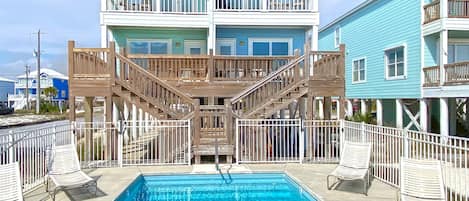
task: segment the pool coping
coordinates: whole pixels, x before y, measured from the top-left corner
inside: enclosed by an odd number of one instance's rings
[[[262,173],[267,174],[271,173],[272,174],[284,174],[289,177],[288,178],[302,189],[306,191],[312,197],[318,201],[324,201],[324,199],[316,193],[300,180],[287,171],[286,170],[282,171],[269,171],[255,170],[251,170],[251,172],[243,172],[231,173],[234,174],[258,174]],[[194,172],[184,173],[143,173],[141,172],[133,178],[131,182],[127,185],[120,191],[119,192],[116,197],[112,198],[113,201],[115,201],[124,193],[127,188],[131,186],[134,182],[136,182],[139,177],[150,176],[166,176],[187,175],[217,175],[220,173],[215,173],[209,172],[205,173],[201,172],[193,173]]]

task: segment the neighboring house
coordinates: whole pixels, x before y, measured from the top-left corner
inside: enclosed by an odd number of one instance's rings
[[[469,74],[469,5],[466,1],[444,0],[431,2],[427,0],[368,0],[358,6],[329,24],[321,28],[319,36],[319,50],[326,50],[337,47],[342,43],[346,45],[346,95],[348,99],[348,114],[352,115],[353,101],[360,102],[361,113],[366,113],[376,106],[377,124],[390,124],[402,128],[427,131],[439,132],[444,135],[455,135],[459,127],[469,128],[468,120]]]
[[[68,86],[68,77],[54,70],[47,68],[42,68],[41,71],[40,78],[41,96],[45,96],[43,93],[45,88],[54,87],[57,91],[57,96],[53,97],[51,101],[56,102],[63,102],[68,100],[69,93]],[[31,71],[28,76],[25,74],[17,76],[17,80],[15,84],[14,91],[15,95],[11,95],[9,98],[9,101],[13,101],[15,109],[23,109],[26,105],[26,89],[28,86],[29,96],[29,102],[36,100],[37,90],[36,86],[37,82],[37,71]],[[26,83],[28,79],[28,85]]]
[[[314,0],[193,0],[189,1],[173,0],[139,0],[135,1],[119,0],[102,0],[101,22],[102,46],[106,47],[109,41],[117,41],[117,49],[126,48],[128,54],[185,55],[195,55],[208,54],[212,49],[216,55],[286,56],[294,54],[295,49],[303,50],[305,42],[309,39],[316,42],[319,22],[318,1]],[[312,48],[317,47],[317,43],[312,41]]]
[[[10,105],[8,103],[8,94],[10,94],[14,93],[14,85],[15,81],[11,80],[1,77],[0,78],[0,104]]]

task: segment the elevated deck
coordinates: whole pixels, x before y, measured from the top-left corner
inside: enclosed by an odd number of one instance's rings
[[[74,42],[69,42],[70,97],[71,119],[75,120],[75,97],[85,97],[87,115],[86,119],[92,122],[92,97],[105,97],[106,122],[127,121],[142,121],[144,114],[151,119],[188,119],[192,120],[193,148],[196,163],[200,162],[200,156],[226,155],[229,162],[234,154],[233,127],[235,118],[269,118],[274,117],[285,118],[284,114],[288,114],[289,118],[300,117],[304,119],[314,119],[314,97],[324,97],[326,113],[331,111],[331,97],[339,97],[342,102],[340,110],[343,117],[344,111],[344,68],[345,46],[341,46],[340,52],[314,52],[306,45],[303,56],[296,50],[294,56],[274,57],[220,56],[213,55],[213,51],[208,55],[197,56],[179,55],[127,55],[123,49],[121,53],[116,53],[114,43],[109,44],[109,48],[74,48]],[[215,145],[219,147],[217,155]],[[324,116],[330,119],[330,114]]]

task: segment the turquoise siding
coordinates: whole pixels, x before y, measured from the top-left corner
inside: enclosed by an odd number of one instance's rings
[[[336,27],[341,27],[341,41],[346,44],[347,53],[346,56],[346,96],[350,98],[370,98],[374,99],[383,98],[417,98],[421,97],[420,85],[421,60],[421,39],[420,35],[421,31],[421,2],[414,0],[377,0],[325,30],[321,30],[319,38],[319,48],[322,50],[334,50],[334,31]],[[384,50],[390,48],[402,45],[406,44],[407,76],[405,79],[397,80],[385,80],[385,63]],[[352,60],[366,56],[366,82],[360,83],[352,84]]]
[[[298,49],[302,51],[304,47],[305,41],[305,33],[306,33],[305,29],[277,28],[279,29],[265,28],[259,28],[255,29],[251,28],[218,28],[217,31],[217,38],[236,38],[236,51],[237,55],[248,55],[248,38],[293,38],[293,50]]]
[[[424,67],[436,66],[439,63],[438,44],[439,37],[438,34],[433,34],[435,35],[426,36],[424,39]]]
[[[127,46],[127,39],[172,39],[172,54],[184,54],[184,40],[203,40],[206,47],[207,33],[207,29],[173,29],[151,28],[147,28],[143,29],[139,28],[113,28],[112,31],[114,37],[117,44],[118,48]]]

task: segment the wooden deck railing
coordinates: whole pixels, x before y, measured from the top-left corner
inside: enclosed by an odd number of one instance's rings
[[[445,69],[444,85],[454,85],[469,84],[469,62],[462,62],[458,63],[449,64],[445,65]],[[424,87],[439,86],[441,77],[440,74],[440,66],[434,66],[428,67],[423,69],[424,74],[425,78],[424,83]]]
[[[256,81],[268,75],[282,66],[288,63],[293,57],[291,56],[275,57],[229,56],[215,56],[211,55],[183,55],[179,56],[175,55],[128,55],[127,57],[159,78],[164,80],[177,81]]]
[[[424,23],[428,23],[433,21],[436,20],[440,19],[440,1],[434,1],[426,5],[424,5]]]
[[[311,52],[310,56],[313,66],[313,79],[321,79],[340,78],[344,78],[344,57],[343,53],[345,50],[345,46],[342,45],[340,48],[342,50],[338,52]]]
[[[280,94],[285,91],[290,89],[301,82],[305,80],[304,74],[301,72],[303,67],[304,61],[305,56],[301,56],[292,61],[288,64],[279,69],[267,77],[260,81],[259,81],[254,85],[241,92],[238,96],[233,97],[230,101],[232,105],[233,111],[235,111],[238,116],[241,116],[245,113],[247,113],[259,107],[267,100],[273,95]]]
[[[187,115],[194,110],[194,101],[187,95],[163,81],[154,75],[141,68],[141,67],[133,62],[129,59],[119,54],[116,54],[116,62],[119,66],[119,72],[116,77],[116,82],[123,86],[147,101],[147,102],[157,106],[166,113],[181,118]]]
[[[71,59],[72,59],[70,67],[71,68],[69,73],[76,76],[96,75],[100,75],[109,74],[110,68],[107,63],[110,58],[109,54],[111,49],[105,48],[75,48],[71,46],[72,52]]]
[[[215,7],[217,11],[270,11],[268,10],[277,11],[309,11],[313,10],[313,0],[217,0],[216,3],[216,7]]]
[[[461,62],[459,63],[449,64],[445,65],[445,70],[446,74],[445,79],[446,77],[446,83],[444,83],[448,85],[459,84],[469,84],[469,62]]]
[[[448,2],[448,17],[451,18],[469,18],[469,0],[447,0]],[[441,7],[440,0],[436,0],[424,6],[424,24],[437,20],[441,18],[440,13]]]
[[[423,69],[424,75],[424,87],[438,86],[440,83],[440,79],[439,66],[431,66],[433,67],[428,67]]]

